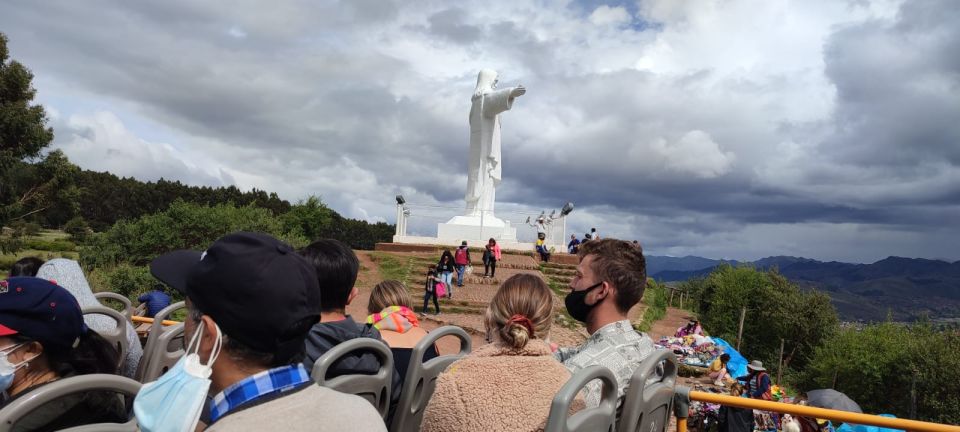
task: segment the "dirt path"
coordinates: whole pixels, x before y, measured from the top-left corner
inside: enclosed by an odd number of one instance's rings
[[[664,318],[654,323],[651,329],[648,333],[655,341],[664,336],[673,336],[678,328],[688,323],[692,316],[689,311],[668,307]]]

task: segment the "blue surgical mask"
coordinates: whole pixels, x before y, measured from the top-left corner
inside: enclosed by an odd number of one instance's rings
[[[0,351],[0,392],[6,392],[11,386],[14,380],[16,370],[17,370],[28,365],[28,359],[17,364],[11,363],[8,358],[8,354],[24,344],[18,344],[6,348]]]
[[[147,432],[181,432],[194,431],[199,420],[211,382],[209,378],[212,372],[212,365],[220,352],[222,337],[219,327],[215,325],[217,337],[208,364],[202,364],[197,351],[200,345],[199,337],[204,332],[201,324],[187,346],[185,355],[169,370],[157,380],[143,385],[134,400],[133,408],[140,430]]]

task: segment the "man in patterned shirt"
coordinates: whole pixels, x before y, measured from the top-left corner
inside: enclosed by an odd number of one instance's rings
[[[640,247],[629,242],[613,239],[601,239],[583,243],[579,251],[580,262],[570,285],[571,291],[565,299],[566,308],[572,317],[585,323],[590,336],[580,347],[559,349],[554,355],[573,373],[592,365],[605,366],[614,373],[618,384],[618,407],[621,402],[633,373],[640,363],[656,349],[652,340],[645,334],[635,331],[627,316],[628,311],[642,298],[646,282],[645,260]],[[593,381],[585,387],[587,407],[599,406],[601,394],[600,381]]]

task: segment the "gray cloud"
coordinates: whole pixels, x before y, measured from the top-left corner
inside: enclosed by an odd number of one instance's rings
[[[522,3],[451,7],[446,3],[290,2],[267,6],[254,2],[229,5],[187,2],[141,3],[115,2],[99,8],[68,2],[22,2],[4,7],[0,25],[11,39],[11,54],[31,67],[39,78],[72,92],[53,100],[82,100],[102,110],[143,118],[170,129],[175,143],[139,139],[126,118],[74,113],[91,124],[109,124],[128,133],[84,132],[83,122],[58,128],[58,143],[89,168],[124,170],[118,158],[92,156],[123,150],[123,141],[147,156],[129,161],[129,171],[208,184],[230,183],[278,191],[289,200],[316,193],[349,216],[393,220],[392,195],[403,192],[410,201],[442,207],[462,206],[469,99],[479,67],[498,68],[505,86],[522,82],[530,90],[504,117],[504,182],[497,195],[505,212],[539,211],[575,201],[570,231],[597,226],[610,235],[641,239],[651,252],[751,258],[778,253],[866,260],[897,253],[960,259],[941,239],[960,213],[960,56],[959,14],[950,1],[905,2],[890,14],[884,2],[809,4],[789,11],[800,25],[778,22],[784,11],[767,4],[746,24],[741,3],[699,8],[658,0],[625,8],[628,25],[596,24],[589,19],[597,6],[580,2],[549,8]],[[427,233],[450,209],[424,213],[414,228]],[[831,233],[837,240],[822,248],[812,232]]]

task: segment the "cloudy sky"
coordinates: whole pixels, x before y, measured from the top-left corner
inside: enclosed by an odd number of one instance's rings
[[[400,193],[415,205],[410,231],[430,235],[463,204],[470,97],[479,68],[499,70],[502,86],[522,83],[529,90],[503,118],[504,181],[498,191],[498,216],[521,223],[527,213],[576,203],[567,227],[581,234],[596,225],[603,235],[640,240],[648,253],[750,259],[780,254],[869,263],[890,255],[960,260],[960,16],[957,0],[691,0],[484,2],[410,1],[235,1],[93,2],[20,0],[0,4],[0,30],[9,36],[11,55],[34,70],[38,99],[50,112],[58,147],[83,168],[152,180],[162,177],[192,183],[273,190],[292,202],[315,193],[347,217],[394,222],[393,196]]]

